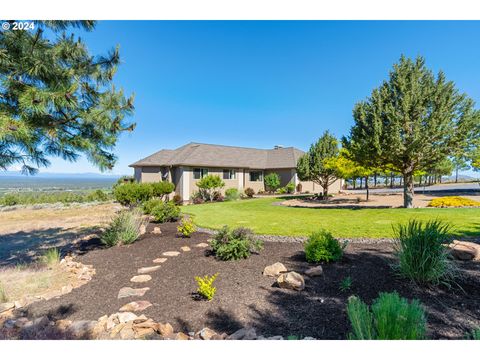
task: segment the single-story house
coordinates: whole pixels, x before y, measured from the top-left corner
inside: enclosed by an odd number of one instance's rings
[[[130,165],[134,170],[135,179],[139,182],[148,182],[169,181],[175,183],[175,193],[181,196],[184,202],[190,200],[191,195],[198,190],[196,182],[208,174],[219,175],[225,183],[223,191],[229,188],[237,188],[241,191],[247,188],[251,188],[256,192],[265,190],[264,183],[264,176],[273,171],[280,176],[282,188],[290,182],[294,183],[296,189],[298,184],[302,184],[302,191],[314,193],[321,191],[321,186],[312,182],[299,181],[296,171],[297,161],[305,152],[293,147],[276,146],[272,149],[261,149],[197,143],[192,142],[173,150],[161,150]],[[328,191],[332,193],[338,192],[342,186],[342,180],[337,180]]]

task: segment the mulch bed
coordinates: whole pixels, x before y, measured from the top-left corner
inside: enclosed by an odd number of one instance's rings
[[[323,339],[345,339],[350,329],[345,308],[348,296],[356,294],[369,304],[382,291],[396,291],[408,298],[418,298],[426,307],[430,338],[462,338],[466,332],[480,325],[480,264],[471,262],[458,263],[465,277],[459,282],[463,289],[421,289],[405,280],[396,277],[390,266],[392,262],[392,245],[387,243],[373,244],[348,244],[343,260],[337,263],[324,265],[324,277],[306,279],[306,289],[301,292],[281,289],[274,286],[275,279],[262,276],[263,268],[280,260],[289,270],[301,272],[310,266],[305,262],[302,243],[265,243],[265,249],[258,255],[252,255],[249,259],[231,262],[221,262],[210,255],[208,249],[194,248],[195,244],[205,241],[211,236],[205,233],[195,233],[190,240],[176,237],[176,224],[162,224],[162,235],[149,234],[154,225],[150,224],[147,229],[147,234],[130,246],[91,249],[77,259],[85,264],[92,264],[97,273],[89,283],[59,298],[35,303],[27,308],[28,316],[35,317],[46,315],[52,319],[95,320],[104,315],[117,312],[120,307],[133,300],[147,300],[154,304],[142,313],[156,321],[171,323],[176,331],[197,331],[207,326],[218,332],[232,333],[242,327],[254,326],[259,334],[267,336],[280,335],[310,336]],[[151,260],[162,256],[162,252],[175,250],[181,252],[178,257],[169,258],[156,272],[151,273],[152,280],[146,283],[136,284],[130,282],[130,278],[137,274],[137,268],[154,265]],[[216,282],[217,292],[212,302],[194,300],[196,287],[195,276],[211,275],[219,272]],[[143,297],[117,299],[119,289],[126,286],[151,288]],[[353,281],[351,290],[343,293],[339,289],[340,281],[350,275]],[[183,253],[179,247],[189,245],[192,251]]]

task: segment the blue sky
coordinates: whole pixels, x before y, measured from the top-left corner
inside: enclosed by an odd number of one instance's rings
[[[163,148],[174,148],[191,141],[268,148],[278,144],[306,149],[327,129],[339,137],[347,134],[353,123],[351,110],[356,102],[363,99],[388,76],[388,71],[402,53],[411,57],[423,54],[429,67],[435,71],[442,69],[458,87],[480,104],[480,22],[400,21],[204,21],[101,21],[92,33],[80,33],[93,54],[103,53],[119,43],[122,62],[115,79],[116,85],[136,95],[134,120],[138,125],[134,133],[122,135],[116,150],[119,160],[113,174],[131,174],[128,164]],[[74,164],[52,158],[52,166],[44,171],[53,172],[99,172],[84,159]]]

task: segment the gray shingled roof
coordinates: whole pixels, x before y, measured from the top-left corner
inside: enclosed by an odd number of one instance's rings
[[[130,165],[131,167],[142,166],[173,166],[184,165],[197,166],[220,167],[234,167],[260,169],[291,168],[296,167],[298,159],[304,152],[298,149],[292,147],[288,147],[275,149],[260,149],[208,144],[190,143],[173,150],[161,150]]]

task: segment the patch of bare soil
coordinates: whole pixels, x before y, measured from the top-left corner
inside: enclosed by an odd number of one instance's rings
[[[133,300],[146,300],[154,304],[141,312],[158,322],[170,322],[177,331],[195,331],[207,327],[219,332],[231,333],[243,327],[254,326],[261,335],[308,336],[324,339],[346,339],[350,327],[345,308],[349,296],[355,294],[370,304],[381,292],[398,291],[404,298],[418,298],[424,305],[428,316],[429,338],[461,339],[466,332],[480,325],[480,309],[477,302],[480,297],[480,262],[459,262],[463,277],[459,282],[463,289],[423,289],[397,277],[391,268],[393,257],[391,244],[348,244],[343,260],[337,263],[323,265],[324,276],[306,279],[305,291],[297,292],[276,287],[274,278],[262,276],[263,268],[280,260],[289,270],[303,272],[311,266],[305,262],[302,243],[265,243],[264,251],[245,260],[229,262],[218,261],[210,254],[208,248],[194,247],[201,242],[206,242],[210,235],[203,233],[195,233],[190,240],[176,237],[176,224],[161,225],[162,235],[150,234],[154,226],[149,224],[146,235],[132,245],[93,250],[78,258],[83,264],[93,264],[97,274],[85,285],[60,298],[37,302],[28,307],[26,315],[33,318],[45,315],[52,319],[95,320],[104,315],[115,313],[123,306]],[[219,272],[216,282],[217,292],[212,302],[195,300],[196,283],[194,276],[212,275]],[[129,280],[143,267],[155,265],[152,261],[168,251],[180,251],[179,255],[161,263],[159,269],[148,274],[153,278],[145,283],[135,284]],[[134,288],[150,288],[143,296],[118,299],[119,290],[126,286]],[[351,276],[353,283],[351,289],[343,293],[339,288],[341,282],[347,276]],[[181,252],[181,246],[189,246],[191,251]]]
[[[327,201],[314,199],[315,198],[297,198],[284,201],[280,203],[280,205],[292,207],[323,208],[398,208],[403,207],[403,193],[398,193],[396,194],[370,194],[368,202],[366,199],[365,194],[340,194],[336,195]],[[438,195],[416,194],[413,201],[414,207],[419,208],[423,208],[427,207],[430,201],[435,198],[439,197]],[[480,201],[480,195],[469,195],[461,194],[461,196],[477,201]]]
[[[87,206],[83,205],[55,208],[46,208],[42,209],[26,208],[0,212],[0,267],[24,262],[28,263],[33,261],[45,250],[52,247],[59,247],[64,255],[73,250],[86,240],[93,235],[98,234],[100,230],[120,208],[119,204],[108,203]]]

